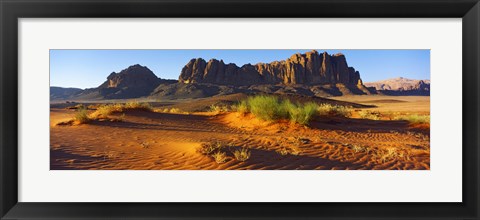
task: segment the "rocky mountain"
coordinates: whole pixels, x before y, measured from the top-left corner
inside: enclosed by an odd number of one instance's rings
[[[235,64],[230,63],[226,64],[221,60],[212,59],[207,62],[203,58],[192,59],[182,70],[179,77],[179,82],[187,84],[190,83],[206,83],[222,85],[232,85],[241,86],[250,85],[273,84],[296,85],[294,84],[307,85],[311,85],[334,84],[338,83],[352,85],[362,84],[359,72],[352,67],[348,66],[344,54],[338,54],[330,55],[326,52],[320,53],[314,50],[303,54],[298,53],[285,60],[268,63],[248,64],[239,67]]]
[[[374,88],[378,93],[388,95],[430,95],[430,80],[421,80],[409,79],[401,77],[396,78],[384,80],[374,82],[368,82],[363,84],[370,88]]]
[[[95,88],[86,89],[78,93],[72,98],[77,99],[91,100],[98,99],[123,99],[144,97],[150,95],[155,88],[162,84],[167,84],[176,83],[176,80],[168,80],[159,78],[147,67],[136,64],[129,67],[117,73],[115,72],[110,73],[106,81],[99,86]]]

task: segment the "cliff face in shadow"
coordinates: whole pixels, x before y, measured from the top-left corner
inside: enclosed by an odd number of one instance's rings
[[[239,67],[235,64],[226,64],[221,60],[212,59],[207,62],[203,58],[192,59],[182,70],[179,77],[179,82],[184,83],[206,83],[222,85],[235,85],[239,86],[244,85],[276,84],[293,85],[311,85],[334,84],[338,83],[350,85],[362,84],[359,72],[352,67],[349,67],[343,54],[330,55],[326,52],[320,53],[314,50],[303,54],[295,54],[285,60],[268,63],[259,63],[254,65],[248,64]]]

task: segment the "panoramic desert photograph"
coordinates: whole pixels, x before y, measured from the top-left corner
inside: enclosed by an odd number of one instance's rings
[[[330,49],[228,50],[50,50],[50,170],[430,170],[430,50],[334,50]]]

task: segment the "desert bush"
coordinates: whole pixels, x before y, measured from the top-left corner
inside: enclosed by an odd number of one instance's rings
[[[91,121],[91,119],[89,115],[87,110],[85,109],[79,109],[76,113],[74,117],[74,119],[77,123],[82,124],[83,124],[87,123]]]
[[[318,114],[321,116],[332,116],[349,117],[351,114],[351,108],[343,106],[334,105],[328,104],[321,104],[318,108]]]
[[[260,95],[256,96],[253,96],[241,101],[231,108],[240,113],[244,114],[249,112],[256,116],[257,118],[268,121],[272,121],[285,119],[302,125],[308,125],[311,120],[318,116],[338,116],[347,117],[351,115],[351,110],[349,107],[326,104],[319,105],[313,102],[302,104],[299,103],[295,104],[287,99],[280,99],[274,96]]]
[[[395,120],[405,120],[413,124],[426,124],[430,123],[430,116],[428,115],[424,115],[412,114],[414,115],[400,116],[395,117]]]
[[[309,124],[310,120],[312,120],[318,112],[317,110],[319,106],[315,103],[308,103],[302,106],[288,105],[287,105],[290,118],[290,121],[296,123],[303,125],[305,125]]]
[[[225,163],[227,161],[227,157],[225,152],[221,152],[219,151],[212,154],[213,159],[214,157],[215,162],[220,163],[218,164]]]
[[[278,98],[273,96],[268,96],[261,95],[255,96],[247,98],[248,107],[249,111],[253,114],[260,119],[268,121],[283,119],[287,118],[288,114],[287,116],[284,106],[285,107],[282,103]]]
[[[248,160],[250,158],[251,152],[247,149],[249,148],[243,148],[239,150],[235,150],[234,153],[233,153],[236,159],[236,160],[241,161],[243,161],[241,162]]]
[[[294,123],[298,123],[303,125],[307,125],[312,118],[316,115],[318,105],[314,103],[300,104],[294,104],[287,99],[283,100],[273,96],[258,95],[260,96],[256,96],[250,97],[238,103],[233,109],[238,112],[244,114],[248,112],[252,113],[256,117],[262,120],[271,121],[284,119],[289,120]]]
[[[380,118],[381,114],[379,112],[371,111],[361,111],[360,110],[359,115],[362,119],[376,120],[380,120]]]

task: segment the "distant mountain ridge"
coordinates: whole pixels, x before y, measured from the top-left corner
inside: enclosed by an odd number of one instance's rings
[[[73,98],[83,91],[82,89],[78,88],[65,88],[61,87],[51,86],[50,89],[50,98],[51,100],[66,99]]]
[[[367,82],[363,84],[367,87],[373,88],[382,94],[391,95],[403,95],[401,94],[410,95],[430,95],[430,80],[422,80],[410,79],[402,77],[397,77],[399,78],[395,78],[384,80],[373,82]]]

